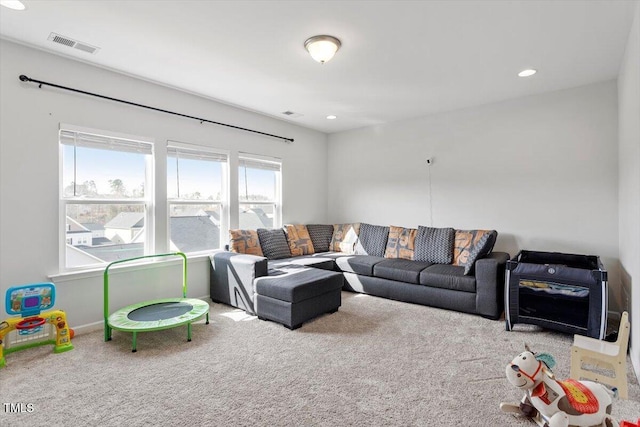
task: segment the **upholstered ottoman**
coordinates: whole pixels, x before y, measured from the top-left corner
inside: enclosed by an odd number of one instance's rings
[[[341,291],[343,284],[343,275],[339,273],[302,266],[291,265],[275,270],[270,270],[268,276],[259,277],[255,279],[254,309],[257,315],[261,320],[271,320],[282,324],[290,329],[297,329],[305,322],[325,313],[331,313],[336,312],[341,304]]]

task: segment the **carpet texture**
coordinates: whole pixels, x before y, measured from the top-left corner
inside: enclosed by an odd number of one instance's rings
[[[0,407],[0,426],[188,426],[536,426],[532,421],[499,412],[500,401],[518,401],[523,395],[506,381],[504,368],[528,343],[534,351],[549,352],[557,358],[556,376],[567,378],[572,337],[521,324],[515,332],[505,332],[503,321],[492,321],[480,317],[351,293],[343,292],[343,304],[338,313],[321,316],[293,332],[276,323],[261,321],[227,305],[211,304],[211,325],[193,324],[193,342],[186,343],[186,328],[139,334],[137,353],[130,353],[131,335],[114,331],[112,342],[104,343],[101,330],[75,337],[73,351],[54,355],[50,345],[7,355],[7,366],[0,371],[0,403],[32,404],[33,412],[14,413]],[[617,419],[636,420],[640,417],[640,386],[629,371],[629,400],[614,400],[613,414]]]

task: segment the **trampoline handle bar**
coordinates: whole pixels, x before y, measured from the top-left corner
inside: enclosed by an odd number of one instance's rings
[[[109,314],[109,293],[108,289],[109,285],[109,270],[113,265],[145,259],[161,257],[179,256],[182,257],[183,272],[182,295],[183,299],[187,297],[187,258],[185,254],[181,252],[175,252],[171,253],[147,255],[131,258],[114,261],[106,266],[103,276],[103,287],[104,295],[103,299],[104,307],[105,334],[107,330],[107,322]]]

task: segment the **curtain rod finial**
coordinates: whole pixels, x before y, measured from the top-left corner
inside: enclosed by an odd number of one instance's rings
[[[19,78],[22,81],[29,81],[30,79],[25,75],[20,75]]]

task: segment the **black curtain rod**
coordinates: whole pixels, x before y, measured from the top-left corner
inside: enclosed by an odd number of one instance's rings
[[[20,75],[19,79],[24,82],[30,82],[37,83],[40,89],[44,85],[46,85],[61,89],[101,98],[134,106],[183,117],[199,121],[232,128],[284,140],[290,142],[294,142],[294,139],[271,134],[237,126],[214,121],[184,114],[145,105],[124,100],[77,89],[63,86],[30,78],[25,75]]]

